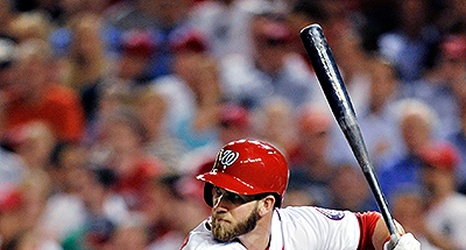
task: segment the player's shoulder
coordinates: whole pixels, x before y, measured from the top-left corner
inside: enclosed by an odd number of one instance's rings
[[[203,221],[195,228],[188,234],[181,248],[182,249],[198,249],[199,247],[212,245],[215,243],[210,230],[210,224],[209,219],[207,219]]]
[[[315,220],[328,219],[337,221],[345,219],[347,217],[353,217],[355,216],[353,212],[345,210],[340,210],[320,207],[312,206],[289,206],[278,210],[278,214],[285,219],[289,219],[298,220],[302,219],[311,220]]]
[[[211,230],[210,219],[207,219],[202,222],[188,234],[183,244],[180,249],[183,250],[215,250],[219,249],[224,250],[245,250],[245,248],[240,244],[236,242],[222,242],[218,241],[213,238]]]

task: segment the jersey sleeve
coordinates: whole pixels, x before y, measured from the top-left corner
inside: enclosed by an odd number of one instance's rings
[[[357,250],[360,237],[360,232],[357,218],[353,212],[316,207],[308,206],[310,207],[289,207],[279,210],[282,224],[284,247],[286,249],[316,249],[321,250],[328,249],[351,250]]]
[[[372,242],[372,237],[374,233],[375,227],[377,223],[381,216],[381,214],[377,212],[367,212],[363,213],[355,213],[356,216],[359,223],[360,233],[360,239],[359,243],[358,250],[371,250],[375,249]]]

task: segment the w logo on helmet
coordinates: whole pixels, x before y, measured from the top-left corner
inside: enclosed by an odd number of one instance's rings
[[[231,166],[237,160],[239,156],[239,153],[231,150],[224,150],[221,154],[219,158],[219,162],[224,168],[227,167]]]

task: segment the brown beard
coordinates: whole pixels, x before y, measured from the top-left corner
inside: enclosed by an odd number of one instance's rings
[[[228,242],[233,240],[240,236],[248,233],[252,231],[256,226],[257,222],[260,218],[258,211],[258,205],[256,202],[256,205],[246,220],[240,222],[232,227],[225,227],[231,225],[219,224],[216,218],[215,214],[213,215],[212,226],[212,231],[214,238],[220,241],[224,242]]]

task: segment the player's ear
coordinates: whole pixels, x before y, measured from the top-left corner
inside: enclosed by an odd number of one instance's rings
[[[260,205],[259,212],[261,216],[263,216],[268,213],[268,212],[273,211],[276,200],[275,196],[271,195],[267,195],[267,196],[260,200]]]

